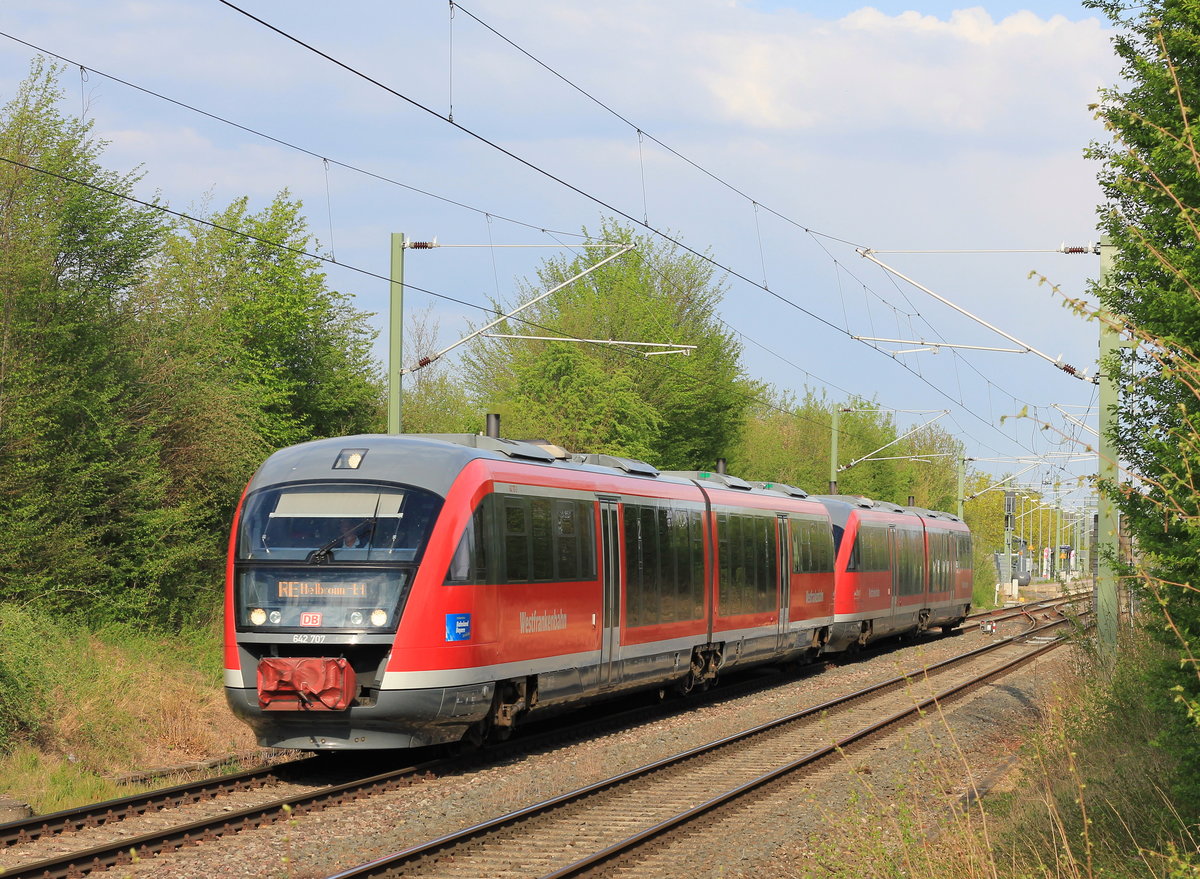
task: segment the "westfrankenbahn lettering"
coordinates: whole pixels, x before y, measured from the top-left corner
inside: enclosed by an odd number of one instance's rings
[[[523,634],[562,630],[567,628],[567,616],[562,610],[552,612],[542,613],[530,613],[520,612],[520,630]]]

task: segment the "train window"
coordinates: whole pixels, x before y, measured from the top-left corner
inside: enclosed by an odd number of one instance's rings
[[[680,619],[697,619],[703,615],[704,590],[704,550],[701,513],[696,509],[675,509],[671,527],[671,541],[676,562],[675,566],[677,581],[676,599]]]
[[[703,611],[703,538],[700,509],[667,503],[653,504],[627,502],[623,506],[625,561],[626,565],[626,624],[631,627],[659,624],[701,618]]]
[[[530,579],[530,555],[531,537],[529,499],[524,497],[505,497],[504,502],[504,569],[506,582],[522,582]]]
[[[891,565],[887,528],[860,522],[853,547],[847,570],[864,572],[873,571],[888,571]]]
[[[551,498],[530,498],[530,507],[532,520],[531,539],[532,572],[530,579],[541,581],[554,580],[554,540],[552,532]]]
[[[776,608],[778,575],[775,519],[774,515],[753,515],[729,513],[717,513],[719,568],[718,612],[724,616],[769,611]]]
[[[956,542],[952,541],[951,535],[944,532],[930,532],[927,536],[929,548],[930,578],[930,592],[944,592],[950,589],[952,582],[952,574],[956,561],[954,555],[956,548]]]
[[[565,580],[579,579],[581,568],[579,529],[577,522],[579,515],[577,502],[557,500],[553,500],[553,523],[555,530],[555,540],[557,572],[558,579]]]
[[[856,535],[847,558],[846,571],[851,572],[858,572],[862,567],[860,545]]]
[[[972,544],[972,539],[970,534],[960,532],[955,535],[957,542],[957,550],[956,567],[958,571],[971,571],[973,567]]]
[[[901,595],[916,595],[925,592],[925,579],[923,532],[909,529],[897,529],[895,533],[897,554],[896,569],[897,593]]]
[[[489,494],[482,499],[460,539],[446,575],[447,584],[490,584],[592,580],[596,575],[594,513],[594,502],[560,498]]]
[[[828,520],[794,517],[790,517],[790,535],[792,554],[792,573],[805,573],[828,572],[833,571],[834,555],[833,539]]]
[[[482,503],[473,513],[471,521],[465,529],[453,556],[447,576],[447,582],[458,583],[489,583],[489,548],[493,545],[493,541],[486,538],[494,531],[491,522],[494,504],[490,503]]]
[[[238,538],[238,558],[247,560],[306,561],[318,553],[333,562],[413,562],[419,560],[442,503],[438,496],[420,489],[364,484],[320,484],[284,486],[256,492],[247,497],[242,513]]]

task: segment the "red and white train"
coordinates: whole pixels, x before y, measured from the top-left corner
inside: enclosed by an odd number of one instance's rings
[[[759,663],[807,659],[899,633],[957,626],[970,610],[972,580],[970,530],[954,515],[842,496],[811,497],[789,485],[747,482],[717,473],[665,473],[638,461],[602,455],[564,455],[539,446],[483,436],[368,435],[316,441],[281,450],[269,458],[247,486],[233,525],[227,567],[225,681],[229,704],[255,731],[262,745],[310,750],[412,747],[508,733],[522,717],[639,688],[706,687],[724,670]]]

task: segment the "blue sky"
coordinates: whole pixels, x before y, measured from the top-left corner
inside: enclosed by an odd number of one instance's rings
[[[1077,3],[790,3],[724,0],[463,2],[451,22],[444,2],[331,4],[245,0],[242,7],[424,105],[427,113],[295,45],[214,0],[118,1],[97,5],[75,0],[8,0],[0,11],[0,31],[69,58],[73,64],[63,76],[65,110],[89,114],[113,168],[144,167],[143,189],[180,209],[247,196],[259,207],[284,188],[304,200],[313,230],[341,265],[329,268],[329,281],[373,313],[386,308],[386,283],[389,233],[483,247],[409,253],[407,282],[479,306],[511,297],[542,259],[574,241],[568,233],[598,226],[606,205],[710,253],[730,273],[723,317],[742,336],[748,371],[782,390],[871,397],[896,410],[952,410],[939,421],[980,458],[1070,451],[1062,435],[1079,432],[1049,405],[1094,406],[1094,388],[1031,356],[985,352],[888,354],[902,345],[856,341],[853,336],[925,339],[993,347],[1009,344],[861,257],[856,250],[1044,250],[1095,239],[1096,171],[1081,155],[1088,142],[1104,135],[1086,107],[1117,74],[1105,23]],[[1061,307],[1062,297],[1028,279],[1041,272],[1069,296],[1082,296],[1097,267],[1096,258],[1021,251],[1004,254],[879,254],[898,270],[1052,356],[1088,369],[1096,357],[1096,330]],[[484,313],[412,290],[405,307],[436,322],[447,345]],[[130,90],[100,74],[111,74],[303,147],[314,157]],[[6,100],[28,68],[32,50],[0,37],[0,100]],[[471,18],[475,16],[624,117],[615,118]],[[637,133],[642,130],[702,167],[702,172]],[[1013,417],[1026,408],[1054,425]],[[525,159],[517,163],[470,133]],[[901,413],[902,424],[930,417]]]

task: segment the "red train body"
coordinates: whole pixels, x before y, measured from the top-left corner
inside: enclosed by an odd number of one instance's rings
[[[958,624],[970,609],[970,534],[960,519],[944,514],[843,497],[812,498],[797,489],[706,473],[664,474],[641,462],[602,456],[558,457],[537,446],[476,436],[352,436],[314,442],[276,452],[249,483],[235,520],[227,565],[225,680],[230,706],[253,727],[263,745],[305,749],[411,747],[508,732],[519,718],[643,687],[706,687],[722,670],[758,663],[811,658],[885,636]]]

